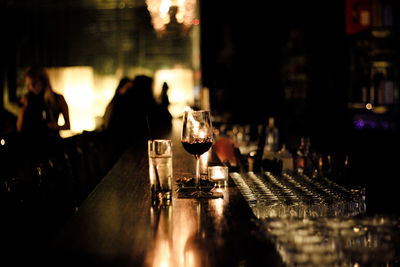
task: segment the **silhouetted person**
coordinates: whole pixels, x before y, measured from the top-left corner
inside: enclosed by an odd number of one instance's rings
[[[119,102],[118,101],[119,98],[124,96],[127,91],[133,86],[133,83],[131,79],[127,77],[123,77],[120,81],[115,91],[115,93],[112,99],[108,105],[107,105],[103,118],[103,128],[108,130],[109,126],[110,119],[112,115],[115,102]]]
[[[168,108],[169,104],[170,104],[168,95],[168,91],[169,87],[167,83],[165,82],[164,82],[162,87],[161,98],[161,104],[164,108]]]
[[[159,137],[166,131],[170,129],[172,117],[167,109],[156,103],[152,93],[153,79],[150,77],[143,75],[138,75],[133,80],[133,87],[129,88],[123,96],[117,98],[114,104],[113,111],[110,117],[108,127],[112,137],[121,148],[122,149],[125,147],[135,143],[142,143],[150,137],[148,126],[149,123],[153,139]]]
[[[17,131],[20,133],[22,146],[24,157],[27,157],[27,161],[31,161],[35,164],[55,153],[60,152],[59,148],[60,140],[59,130],[66,130],[70,129],[70,123],[68,106],[63,95],[54,92],[47,73],[43,67],[30,67],[25,74],[25,80],[28,92],[21,98],[19,112],[16,124]],[[63,116],[65,122],[62,126],[58,124],[59,115]]]
[[[151,133],[155,139],[170,129],[172,117],[168,110],[168,105],[162,105],[166,103],[164,99],[164,103],[158,104],[156,102],[153,95],[153,79],[147,76],[140,75],[135,77],[134,82],[134,92],[138,94],[139,97],[138,100],[140,110],[145,113],[144,115],[147,119],[151,129]],[[168,88],[164,86],[164,90],[167,90]]]
[[[16,125],[17,130],[20,132],[36,135],[43,135],[58,136],[60,130],[66,130],[70,129],[70,123],[68,106],[63,95],[54,92],[47,73],[44,68],[38,67],[30,67],[25,74],[25,80],[28,91],[21,99],[18,117]],[[59,115],[63,116],[65,122],[62,126],[58,124]]]

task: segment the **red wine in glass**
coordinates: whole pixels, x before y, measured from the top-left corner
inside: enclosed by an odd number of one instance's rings
[[[196,156],[196,157],[201,155],[209,150],[212,145],[212,140],[208,139],[193,139],[195,140],[187,141],[182,141],[182,144],[185,150],[189,153]]]
[[[210,195],[201,191],[200,184],[200,156],[209,150],[212,146],[213,136],[211,116],[210,112],[202,110],[198,111],[192,111],[185,111],[183,117],[182,130],[181,141],[184,148],[187,152],[195,156],[196,160],[196,173],[195,177],[196,191],[191,195],[195,197],[207,197]]]

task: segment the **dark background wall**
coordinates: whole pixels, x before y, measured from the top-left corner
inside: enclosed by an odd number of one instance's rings
[[[356,80],[353,72],[361,66],[354,64],[355,51],[358,43],[368,43],[369,48],[361,52],[371,55],[380,53],[390,47],[390,56],[383,57],[382,60],[392,62],[395,70],[398,66],[398,52],[399,46],[398,29],[399,9],[397,1],[379,1],[382,5],[391,4],[394,24],[390,27],[391,38],[371,38],[372,26],[363,33],[348,35],[346,31],[346,1],[295,1],[287,0],[267,2],[261,7],[254,3],[234,5],[226,1],[202,1],[202,60],[203,82],[211,91],[211,107],[227,121],[234,123],[266,123],[269,116],[274,116],[280,132],[281,142],[285,143],[295,152],[301,136],[309,136],[314,149],[322,153],[334,155],[334,159],[342,168],[348,158],[348,164],[337,177],[341,182],[366,186],[368,194],[368,209],[378,211],[398,210],[395,204],[398,200],[395,185],[399,172],[396,166],[399,158],[398,126],[386,130],[374,128],[354,129],[354,114],[361,114],[371,116],[373,122],[388,119],[399,125],[398,97],[394,104],[388,107],[389,112],[381,116],[365,109],[365,102],[361,104],[364,108],[358,109],[349,108],[349,95],[355,92],[353,86]],[[373,5],[376,1],[358,1],[363,5]],[[371,8],[371,18],[377,10]],[[366,64],[368,69],[371,63]]]
[[[274,116],[284,136],[311,136],[314,140],[322,142],[327,139],[341,143],[353,129],[353,121],[348,107],[349,97],[353,89],[351,84],[355,78],[351,71],[354,67],[351,62],[353,55],[355,42],[363,39],[362,35],[347,35],[346,30],[346,1],[302,2],[288,0],[269,2],[262,7],[255,5],[233,5],[224,0],[214,4],[207,1],[201,1],[202,27],[202,61],[203,83],[212,90],[211,106],[218,113],[228,112],[234,122],[246,122],[265,123],[270,116]],[[390,59],[398,63],[397,49],[399,43],[397,35],[398,5],[393,1],[379,1],[384,4],[391,3],[393,15],[393,38],[379,40],[395,48]],[[362,1],[372,6],[373,1]],[[393,117],[398,121],[398,110]]]
[[[203,79],[204,85],[210,87],[213,93],[212,106],[218,110],[228,110],[233,113],[236,121],[248,121],[250,117],[255,122],[265,122],[269,116],[274,116],[285,132],[295,131],[299,134],[309,134],[327,130],[330,124],[344,123],[346,103],[348,46],[345,32],[345,16],[344,1],[331,1],[319,4],[288,1],[270,2],[261,8],[256,5],[228,5],[222,1],[217,4],[202,1],[202,39]],[[297,80],[288,78],[294,72],[298,76]]]
[[[190,32],[183,32],[174,25],[170,25],[167,32],[161,38],[155,31],[151,23],[151,18],[144,0],[116,0],[98,1],[94,0],[78,1],[27,0],[15,1],[2,1],[1,14],[1,38],[4,48],[1,52],[1,74],[7,82],[9,90],[11,101],[16,101],[16,96],[17,87],[23,86],[21,79],[23,72],[27,67],[35,64],[47,67],[92,66],[96,75],[132,75],[131,68],[140,68],[152,72],[164,68],[171,68],[177,65],[188,68],[192,68],[192,37]],[[0,86],[5,86],[3,81]]]

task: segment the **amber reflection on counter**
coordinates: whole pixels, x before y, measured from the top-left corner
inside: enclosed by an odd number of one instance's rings
[[[148,265],[153,266],[161,266],[165,267],[172,266],[196,266],[191,262],[185,264],[184,249],[187,241],[192,234],[196,232],[197,228],[197,213],[196,209],[188,208],[187,212],[178,214],[174,213],[174,206],[181,204],[174,199],[172,205],[168,206],[155,207],[151,207],[150,213],[152,225],[155,237],[154,241],[153,248],[147,256]],[[193,206],[197,203],[193,202]]]
[[[172,256],[173,243],[172,240],[172,206],[161,206],[159,207],[151,207],[150,212],[152,226],[154,230],[155,239],[154,248],[154,254],[151,258],[152,261],[151,266],[176,266],[175,260]]]
[[[224,208],[227,204],[227,189],[218,189],[224,192],[224,198],[197,201],[199,200],[194,200],[189,202],[179,199],[174,198],[171,206],[150,207],[150,220],[153,228],[154,240],[153,248],[147,256],[147,263],[151,266],[160,266],[164,267],[173,266],[183,266],[188,267],[207,266],[210,264],[211,255],[208,254],[206,248],[214,245],[206,243],[211,239],[205,237],[205,232],[202,228],[201,210],[205,209],[215,215],[216,240],[220,239],[221,231],[217,231],[222,228]],[[185,205],[186,212],[176,213],[173,209],[182,210],[182,207],[176,208],[181,205]]]

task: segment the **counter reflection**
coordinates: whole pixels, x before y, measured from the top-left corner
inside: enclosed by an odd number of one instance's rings
[[[224,198],[203,200],[194,200],[189,202],[178,199],[173,199],[172,205],[151,206],[150,211],[151,226],[153,230],[154,240],[153,248],[147,256],[147,265],[152,266],[183,266],[187,267],[206,266],[212,266],[216,258],[213,252],[217,253],[222,233],[219,229],[222,229],[224,210],[227,204],[227,191],[225,187],[223,190]],[[206,223],[202,221],[201,214],[205,212],[214,213],[212,226],[215,230],[212,235],[205,232],[210,233],[210,229],[204,229]],[[181,210],[184,208],[186,212],[174,212],[174,210]],[[211,247],[216,249],[209,249]]]

